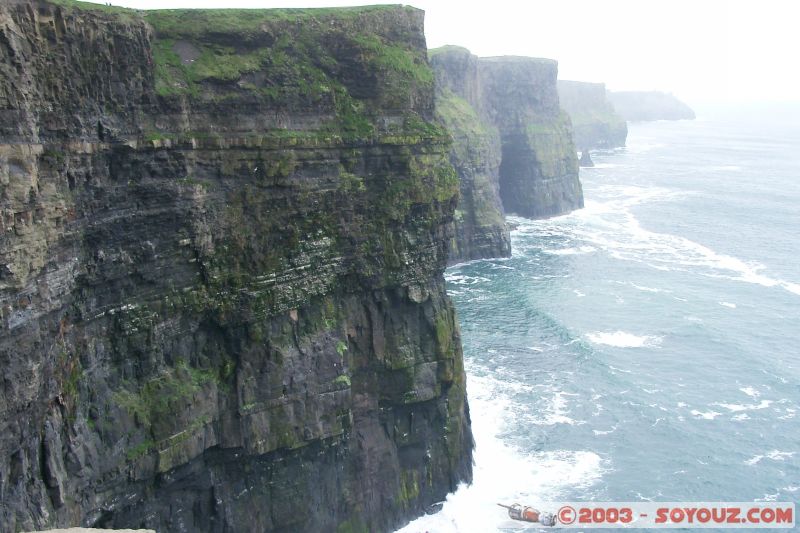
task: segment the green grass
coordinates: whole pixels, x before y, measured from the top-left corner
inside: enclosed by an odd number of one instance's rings
[[[138,390],[122,389],[114,393],[114,399],[118,405],[124,409],[140,423],[148,428],[153,420],[172,415],[177,403],[184,401],[200,390],[203,385],[209,382],[220,380],[215,370],[198,369],[190,366],[184,362],[179,362],[175,368],[166,370],[148,381]]]
[[[345,375],[341,375],[334,379],[333,383],[338,386],[341,387],[350,387],[351,385],[351,381],[349,376]]]
[[[371,54],[371,62],[376,67],[401,73],[421,84],[433,84],[433,72],[427,63],[419,57],[415,51],[383,42],[377,35],[369,35],[356,35],[353,39],[363,50]]]
[[[491,129],[486,124],[481,121],[474,108],[465,100],[458,96],[448,89],[443,89],[437,97],[436,104],[436,110],[437,116],[450,131],[455,135],[486,135],[491,133]]]
[[[436,48],[428,49],[427,53],[429,58],[432,58],[443,53],[453,52],[457,52],[464,53],[462,52],[470,53],[470,51],[463,47],[455,45],[446,45]]]
[[[130,449],[126,452],[126,456],[129,461],[133,461],[148,454],[155,449],[156,445],[154,441],[150,440],[145,440],[145,441]]]
[[[136,10],[122,7],[105,5],[104,3],[97,3],[74,0],[48,0],[49,3],[70,9],[72,8],[81,10],[107,13],[112,14],[132,16],[136,14]]]
[[[161,10],[145,12],[144,18],[154,29],[153,54],[157,94],[164,98],[183,97],[221,102],[231,99],[259,99],[271,107],[292,109],[312,107],[331,110],[335,117],[316,132],[317,141],[326,137],[337,138],[342,142],[372,142],[377,134],[374,115],[385,109],[406,109],[417,91],[431,90],[434,78],[423,51],[412,46],[403,38],[396,40],[384,37],[372,28],[383,23],[383,19],[370,14],[401,9],[414,9],[392,5],[345,8],[254,10]],[[342,71],[353,70],[352,60],[361,64],[354,67],[377,77],[378,90],[355,97],[351,93],[353,81],[342,75]],[[440,136],[433,126],[422,120],[412,121],[404,126],[399,142],[409,142],[412,136]],[[155,133],[144,139],[157,142],[170,134]],[[193,48],[192,59],[181,57],[181,47]],[[298,132],[277,135],[303,137],[309,135]],[[347,65],[339,63],[345,57]]]
[[[291,22],[305,19],[348,18],[353,18],[365,13],[369,13],[403,8],[399,5],[379,5],[333,8],[237,9],[179,9],[146,11],[145,18],[158,33],[168,35],[175,38],[192,38],[212,32],[232,32],[243,34],[259,32],[265,23],[287,21]]]

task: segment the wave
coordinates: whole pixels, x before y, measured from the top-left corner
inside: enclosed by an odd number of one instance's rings
[[[693,410],[689,412],[696,418],[701,419],[712,420],[723,414],[715,411],[701,412],[697,410]]]
[[[752,410],[759,410],[767,408],[774,402],[770,400],[763,400],[758,404],[734,404],[722,403],[716,402],[711,405],[713,405],[725,408],[732,412],[738,412]]]
[[[773,450],[763,455],[756,455],[749,459],[743,462],[747,465],[753,466],[759,463],[764,459],[769,459],[775,461],[783,461],[794,456],[796,452],[785,452],[777,450]]]
[[[434,531],[438,533],[495,531],[507,521],[507,514],[495,504],[499,502],[528,502],[556,500],[569,488],[590,487],[601,478],[603,471],[602,460],[596,453],[584,450],[559,450],[525,453],[501,439],[506,420],[516,420],[524,406],[515,403],[505,391],[513,390],[515,385],[492,377],[478,376],[468,371],[468,385],[473,431],[476,442],[474,458],[473,484],[459,486],[457,490],[449,495],[438,513],[421,517],[399,530],[398,533],[411,533]],[[551,399],[552,416],[564,412],[566,393],[560,392]]]
[[[740,391],[753,398],[760,396],[760,393],[754,388],[750,386],[746,387],[744,387],[739,389]]]
[[[622,331],[616,331],[614,332],[593,332],[586,335],[589,341],[595,344],[624,348],[651,347],[659,345],[663,337],[646,335],[640,336]]]
[[[545,249],[546,254],[571,255],[602,250],[615,259],[641,263],[661,271],[692,271],[705,276],[783,289],[792,294],[800,296],[800,284],[769,275],[766,266],[757,261],[746,260],[716,251],[702,244],[678,235],[650,231],[644,228],[630,209],[635,206],[658,201],[668,201],[694,194],[692,191],[678,191],[660,187],[601,185],[594,190],[595,196],[602,200],[587,200],[585,208],[568,215],[542,221],[533,221],[517,217],[513,220],[517,224],[516,237],[532,236],[538,240],[550,236],[566,237],[572,246],[564,249]]]
[[[589,246],[579,246],[581,247],[573,248],[547,249],[542,249],[542,252],[547,253],[553,255],[579,255],[591,253],[596,251],[596,248]]]

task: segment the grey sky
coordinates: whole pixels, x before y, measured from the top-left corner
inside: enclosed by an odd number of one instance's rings
[[[638,89],[656,89],[672,92],[691,103],[781,100],[800,101],[800,74],[797,68],[800,39],[797,24],[800,19],[800,3],[789,0],[604,0],[494,0],[481,2],[460,0],[414,0],[409,3],[426,11],[426,33],[429,47],[451,44],[465,46],[478,55],[525,55],[558,59],[561,78],[605,82],[611,90]],[[199,7],[310,7],[398,2],[318,0],[112,0],[112,4],[145,9]]]

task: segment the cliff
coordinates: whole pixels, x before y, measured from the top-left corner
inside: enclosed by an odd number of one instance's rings
[[[509,229],[506,224],[499,189],[499,173],[501,158],[501,143],[499,130],[480,115],[480,91],[478,79],[478,58],[465,49],[453,46],[433,50],[429,53],[436,80],[436,117],[452,134],[453,142],[449,159],[458,173],[460,188],[460,197],[455,216],[456,237],[451,241],[450,263],[474,259],[510,256],[511,250]]]
[[[451,261],[510,255],[510,238],[504,220],[504,210],[532,218],[541,218],[562,214],[584,206],[570,119],[560,108],[556,85],[557,65],[553,60],[516,57],[478,58],[461,47],[447,46],[428,51],[437,81],[436,100],[437,116],[454,137],[450,158],[460,177],[461,197],[456,218],[456,238],[452,246]]]
[[[386,531],[406,521],[471,477],[471,439],[459,329],[442,281],[458,192],[457,176],[448,161],[449,137],[433,120],[433,76],[427,62],[421,10],[395,6],[312,10],[132,11],[60,0],[5,2],[0,7],[0,366],[0,531],[14,531],[59,526],[130,527],[169,531]]]
[[[607,96],[619,114],[627,121],[641,121],[695,119],[695,113],[689,106],[676,98],[672,94],[654,91],[611,91]]]
[[[578,166],[569,117],[560,109],[557,91],[557,64],[554,60],[519,57],[480,58],[479,73],[485,113],[501,133],[500,194],[505,210],[530,218],[540,218],[558,215],[583,207],[582,189],[578,176]]]
[[[576,147],[581,150],[596,148],[609,148],[625,146],[627,134],[627,125],[625,119],[618,115],[607,97],[607,92],[604,84],[574,81],[558,80],[558,92],[561,107],[569,114],[572,122]]]

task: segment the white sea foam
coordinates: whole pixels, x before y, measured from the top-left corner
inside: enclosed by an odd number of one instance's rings
[[[452,272],[445,272],[445,278],[447,282],[452,284],[459,285],[473,285],[490,281],[490,280],[484,277],[476,276],[470,276],[462,274],[456,271]]]
[[[693,410],[689,412],[696,418],[701,419],[712,420],[716,418],[717,416],[721,416],[721,413],[715,411],[701,412],[697,410]]]
[[[759,410],[764,409],[769,407],[773,402],[772,400],[763,400],[758,404],[732,404],[716,402],[711,405],[713,405],[725,408],[732,412],[737,412],[753,410]]]
[[[750,466],[754,466],[764,459],[769,459],[775,461],[783,461],[794,456],[796,452],[785,452],[777,450],[773,450],[763,455],[756,455],[749,459],[743,462]]]
[[[618,426],[614,425],[608,430],[593,430],[593,434],[597,436],[610,434],[616,431],[617,427]]]
[[[736,309],[737,307],[735,303],[721,301],[718,303],[722,306],[727,307],[732,309]]]
[[[753,398],[760,396],[760,394],[757,390],[752,387],[748,386],[749,387],[740,388],[739,390],[749,396]]]
[[[568,399],[565,397],[571,395],[562,391],[555,391],[552,397],[546,400],[545,405],[537,409],[535,414],[528,417],[531,424],[542,426],[549,426],[558,424],[579,425],[584,424],[586,421],[578,421],[567,415],[571,412],[568,407]]]
[[[547,249],[541,250],[545,253],[553,255],[579,255],[591,253],[597,250],[597,249],[591,246],[582,246],[574,248]]]
[[[589,341],[595,344],[624,348],[647,347],[658,346],[661,342],[663,337],[646,335],[641,336],[622,331],[616,331],[614,332],[593,332],[586,335]]]
[[[640,291],[656,293],[671,292],[671,291],[666,290],[657,288],[653,288],[644,286],[641,286],[631,282],[630,284],[635,288]]]
[[[567,487],[590,487],[602,476],[602,461],[598,455],[590,451],[560,450],[525,454],[503,442],[498,436],[503,429],[509,413],[516,413],[520,406],[514,404],[502,391],[508,390],[508,383],[491,378],[470,376],[468,384],[473,431],[476,441],[473,485],[461,485],[456,492],[448,496],[440,512],[419,518],[400,530],[401,533],[414,533],[430,531],[445,533],[464,533],[496,531],[508,519],[505,511],[497,507],[496,503],[510,501],[530,502],[556,500]],[[556,408],[564,408],[563,401],[566,393],[556,393]]]
[[[600,196],[605,201],[587,200],[585,208],[568,215],[544,221],[532,221],[519,218],[519,234],[552,235],[564,235],[565,231],[579,242],[571,248],[555,250],[546,250],[547,253],[563,255],[602,250],[617,259],[642,263],[661,271],[694,271],[706,276],[760,285],[766,287],[778,287],[800,297],[800,283],[768,275],[766,266],[756,261],[745,260],[716,251],[704,245],[681,236],[645,230],[630,208],[644,203],[671,200],[695,193],[688,191],[678,191],[660,187],[618,186],[609,185],[599,188]]]

